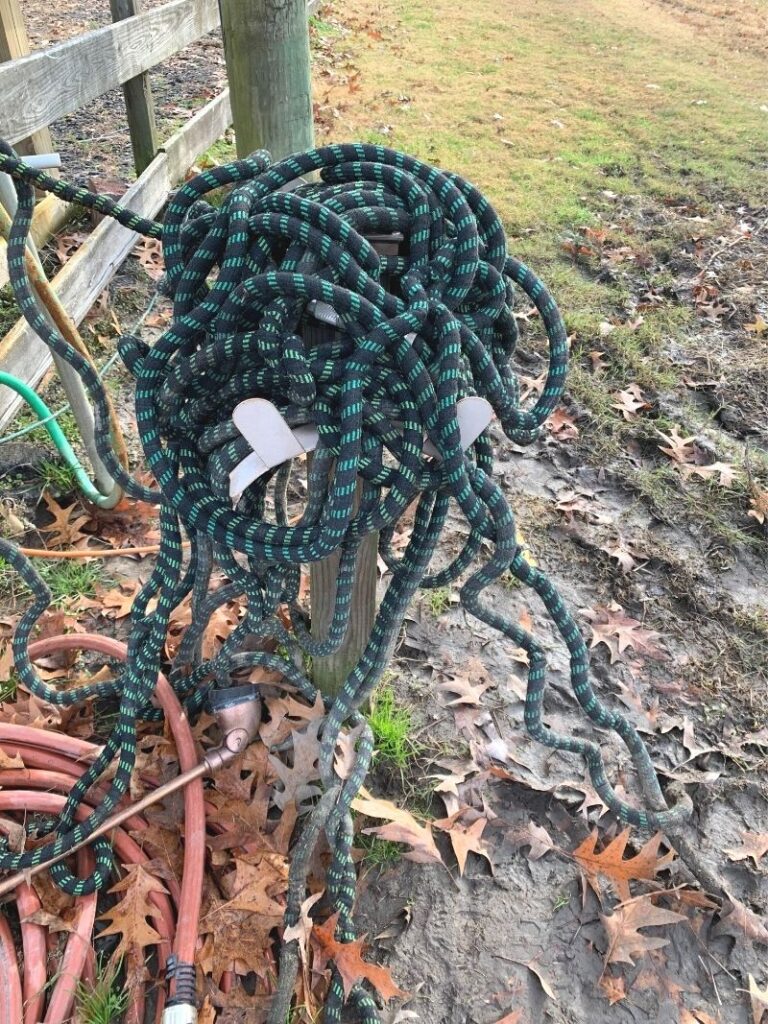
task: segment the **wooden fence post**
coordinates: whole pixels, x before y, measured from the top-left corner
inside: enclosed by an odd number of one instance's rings
[[[29,42],[18,0],[0,0],[0,63],[25,56],[30,52]],[[20,155],[51,152],[53,147],[49,130],[45,128],[33,133],[29,138],[18,141],[14,147]]]
[[[313,146],[312,104],[307,0],[220,0],[221,19],[238,156],[244,157],[261,148],[267,148],[275,160],[293,153]]]
[[[312,116],[311,75],[307,0],[220,0],[221,19],[238,156],[243,157],[260,148],[268,149],[274,160],[311,147],[314,139]],[[331,656],[313,659],[312,679],[324,694],[334,696],[367,643],[375,615],[377,540],[376,535],[363,539],[358,556],[349,627],[343,645]],[[338,571],[338,556],[332,556],[311,566],[310,591],[313,636],[321,640],[332,617]]]
[[[122,87],[126,105],[128,123],[136,173],[139,176],[153,160],[159,149],[159,141],[155,117],[154,105],[148,72],[144,72],[125,82]],[[141,0],[110,0],[111,19],[115,22],[140,14],[142,9]]]

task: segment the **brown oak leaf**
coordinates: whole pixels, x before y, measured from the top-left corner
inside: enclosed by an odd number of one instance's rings
[[[422,826],[409,812],[398,807],[390,801],[374,798],[365,789],[361,789],[360,794],[352,803],[352,809],[369,817],[387,819],[389,824],[375,828],[363,829],[364,834],[374,834],[385,840],[404,843],[410,846],[411,850],[404,857],[419,863],[443,862],[434,840],[429,822]]]
[[[53,517],[53,523],[40,528],[40,532],[46,534],[49,547],[67,547],[74,546],[77,542],[86,540],[87,536],[80,528],[91,520],[91,515],[83,513],[82,506],[76,501],[69,506],[63,508],[47,490],[42,495],[49,512]]]
[[[761,989],[753,976],[749,973],[748,978],[748,989],[753,1019],[753,1024],[763,1024],[763,1022],[768,1016],[768,985]]]
[[[507,837],[510,842],[519,847],[526,846],[530,847],[526,858],[531,861],[539,859],[555,848],[555,843],[545,828],[529,820],[525,825],[515,830]]]
[[[695,456],[694,446],[695,435],[687,438],[682,437],[679,433],[678,427],[674,426],[669,435],[659,431],[660,436],[667,442],[667,446],[658,445],[659,449],[670,457],[677,465],[693,463]]]
[[[768,946],[768,927],[763,919],[725,889],[727,899],[724,903],[720,921],[713,930],[714,935],[729,935],[742,942],[756,942]]]
[[[151,898],[153,893],[166,893],[167,891],[160,881],[146,870],[141,864],[126,865],[126,875],[108,892],[123,894],[109,910],[98,919],[109,923],[100,933],[103,937],[111,934],[120,935],[120,940],[109,959],[116,964],[123,956],[161,942],[161,937],[147,919],[159,914]]]
[[[394,984],[389,969],[363,960],[361,955],[364,947],[364,937],[351,942],[339,942],[334,938],[339,916],[338,912],[321,925],[315,924],[311,934],[311,939],[315,954],[314,963],[315,969],[322,972],[330,960],[335,965],[341,977],[345,995],[348,996],[355,984],[362,980],[367,980],[384,1000],[408,995]]]
[[[575,418],[561,409],[556,409],[554,413],[548,418],[545,424],[555,438],[562,440],[572,439],[579,436],[579,431],[575,424]]]
[[[626,859],[624,855],[631,830],[627,827],[601,851],[596,850],[598,835],[596,828],[571,854],[583,871],[589,884],[597,896],[602,902],[602,892],[599,876],[607,878],[614,888],[620,900],[627,902],[631,896],[629,882],[635,880],[653,880],[658,872],[670,864],[677,854],[672,849],[659,857],[659,848],[664,836],[659,832],[644,844],[639,853]]]
[[[474,707],[480,705],[480,696],[493,684],[489,682],[483,683],[472,683],[470,679],[457,677],[438,685],[439,690],[458,695],[452,700],[446,701],[445,707],[452,707],[462,705]]]
[[[612,396],[615,400],[612,407],[620,412],[623,418],[628,421],[635,419],[640,411],[651,407],[646,398],[639,385],[632,383],[624,390],[614,393]]]
[[[615,977],[609,974],[603,974],[598,983],[598,987],[608,1000],[611,1006],[627,997],[625,978],[621,976]]]
[[[756,519],[761,525],[765,524],[768,519],[768,490],[763,490],[753,485],[750,501],[750,508],[747,515]]]
[[[634,964],[634,957],[642,955],[648,951],[666,946],[670,940],[657,936],[648,936],[640,933],[639,928],[663,926],[687,920],[683,915],[657,907],[652,902],[651,894],[644,894],[619,905],[612,914],[600,916],[608,937],[608,945],[605,955],[605,963],[625,963]]]
[[[493,872],[493,864],[486,843],[482,838],[482,834],[488,822],[487,818],[479,817],[469,825],[463,825],[460,820],[455,820],[463,814],[464,808],[462,811],[448,819],[433,822],[434,826],[448,834],[459,868],[459,874],[463,876],[469,852],[473,852],[486,858]]]
[[[320,752],[320,744],[317,733],[323,720],[318,718],[310,722],[304,730],[292,732],[293,748],[293,764],[291,768],[275,755],[269,755],[269,763],[276,776],[283,785],[283,789],[274,791],[272,797],[276,805],[282,809],[291,801],[300,802],[320,795],[320,787],[311,784],[320,778],[317,762]]]
[[[594,648],[599,644],[604,644],[609,648],[611,664],[619,660],[627,648],[631,648],[638,652],[658,660],[664,660],[669,656],[655,643],[660,636],[657,631],[643,629],[640,621],[625,615],[622,608],[615,603],[608,607],[598,606],[593,609],[585,609],[584,613],[591,623],[592,637],[590,647]]]
[[[759,865],[759,861],[768,853],[768,832],[758,833],[747,831],[741,833],[742,847],[728,849],[724,851],[732,862],[752,858],[756,869]]]

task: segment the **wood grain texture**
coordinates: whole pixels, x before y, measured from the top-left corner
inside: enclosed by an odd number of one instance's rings
[[[0,94],[3,98],[0,114],[0,136],[14,143],[83,106],[103,93],[136,77],[217,27],[219,23],[217,0],[174,0],[169,4],[74,38],[0,66]]]
[[[376,613],[376,601],[378,532],[365,537],[361,543],[356,560],[356,571],[347,633],[340,648],[330,656],[312,658],[312,680],[325,696],[334,697],[358,661],[369,640]],[[313,638],[322,639],[325,635],[333,613],[339,564],[339,553],[334,554],[310,567],[310,595],[312,616],[311,621]]]
[[[196,157],[220,137],[231,123],[229,96],[226,90],[209,103],[166,143],[163,149],[125,195],[123,203],[143,216],[153,217],[165,203],[169,191],[183,176]],[[76,323],[80,322],[137,242],[137,235],[108,218],[100,224],[54,279],[52,284],[63,304]],[[0,368],[35,386],[52,363],[49,350],[25,321],[20,320],[0,343]],[[17,395],[3,387],[0,391],[0,426],[4,425],[14,414],[20,403]]]
[[[57,197],[49,194],[36,206],[31,229],[31,236],[36,246],[40,248],[73,216],[74,208]],[[0,238],[0,288],[4,287],[9,281],[6,254],[6,246],[5,239]]]
[[[159,148],[159,139],[155,116],[154,103],[148,71],[124,82],[123,88],[127,117],[136,173],[140,175],[152,161]],[[142,10],[141,0],[110,0],[110,10],[114,23],[141,14]]]
[[[313,117],[312,112],[308,12],[306,0],[221,0],[221,18],[238,156],[243,157],[258,149],[268,149],[274,160],[313,146]]]
[[[19,0],[0,0],[0,62],[12,61],[29,54],[29,41],[20,6]],[[22,155],[51,152],[52,148],[51,136],[47,127],[43,127],[26,138],[22,138],[17,141],[17,151]]]

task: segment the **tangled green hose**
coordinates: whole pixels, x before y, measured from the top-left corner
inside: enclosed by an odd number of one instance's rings
[[[50,347],[78,369],[95,405],[100,456],[127,492],[160,503],[161,546],[152,574],[133,605],[128,663],[118,681],[61,693],[40,680],[26,654],[30,633],[50,597],[30,563],[3,541],[0,549],[31,585],[35,599],[14,634],[14,657],[22,684],[54,703],[70,704],[95,695],[120,696],[118,720],[102,754],[75,785],[57,825],[58,838],[24,854],[0,853],[0,867],[15,870],[42,863],[87,837],[125,795],[135,761],[137,719],[157,717],[151,703],[171,613],[190,592],[194,615],[171,669],[171,680],[192,714],[201,707],[211,686],[228,686],[233,672],[258,665],[274,670],[312,701],[316,691],[292,654],[324,655],[340,647],[347,629],[356,555],[362,537],[380,530],[380,550],[393,572],[368,645],[326,712],[319,769],[326,790],[340,789],[321,817],[333,856],[326,889],[344,942],[354,937],[352,910],[355,892],[350,805],[365,776],[372,752],[371,734],[360,713],[391,657],[408,604],[419,587],[438,587],[468,573],[460,591],[463,607],[529,653],[526,728],[539,742],[583,757],[597,793],[621,821],[645,828],[673,828],[690,812],[690,799],[669,809],[641,736],[622,715],[603,706],[590,685],[588,651],[579,630],[547,576],[527,562],[517,539],[514,514],[493,476],[493,446],[486,432],[464,453],[455,410],[463,397],[476,394],[489,400],[505,433],[517,443],[530,442],[563,394],[568,350],[565,329],[554,301],[530,269],[507,254],[502,226],[489,202],[465,180],[383,147],[358,144],[324,147],[271,164],[265,153],[197,174],[170,198],[163,225],[136,216],[105,199],[29,169],[5,146],[0,167],[15,178],[20,203],[8,244],[11,279],[21,310]],[[151,348],[136,338],[123,338],[119,348],[135,382],[136,415],[142,446],[161,494],[138,486],[110,452],[102,385],[94,371],[37,313],[22,256],[32,217],[32,184],[101,211],[150,237],[162,237],[166,268],[165,291],[174,299],[172,324]],[[637,809],[618,799],[606,776],[598,744],[553,732],[544,722],[546,663],[542,644],[486,600],[486,588],[508,570],[540,597],[569,653],[573,692],[591,721],[620,735],[632,755],[649,810]],[[321,439],[309,472],[309,497],[301,520],[289,526],[286,496],[290,465],[260,477],[231,508],[228,474],[251,450],[230,417],[241,399],[268,397],[292,425],[313,421]],[[511,362],[518,336],[512,306],[516,288],[534,301],[549,340],[550,361],[545,388],[532,408],[522,408]],[[341,552],[334,617],[323,641],[312,638],[298,603],[301,565]],[[199,648],[206,624],[218,606],[243,595],[248,609],[214,658],[202,661]],[[448,567],[429,573],[452,501],[470,524],[466,545]],[[363,724],[351,776],[339,783],[332,757],[342,727]],[[304,340],[312,301],[330,303],[341,321],[337,332],[314,343]],[[112,866],[100,846],[94,875],[80,880],[59,864],[54,876],[67,891],[86,892],[105,884]],[[75,825],[75,809],[87,790],[116,758],[117,765],[105,799],[87,820]],[[399,520],[415,500],[415,521],[407,549],[398,560],[389,545]],[[404,256],[378,256],[365,235],[402,233]],[[324,1014],[327,1021],[340,1021],[345,991],[334,973]],[[358,985],[350,996],[363,1022],[378,1020],[372,997]],[[212,593],[208,585],[215,561],[230,583]],[[220,209],[204,201],[208,191],[232,185]],[[287,657],[253,649],[266,640],[287,646]],[[182,563],[182,529],[191,539],[191,561]],[[287,603],[294,627],[287,631],[278,612]],[[440,454],[437,460],[423,454],[425,434]],[[319,170],[321,181],[301,180]]]

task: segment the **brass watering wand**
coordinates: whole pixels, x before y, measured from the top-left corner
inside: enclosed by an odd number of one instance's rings
[[[257,733],[262,717],[261,697],[255,687],[246,685],[213,691],[209,698],[211,709],[222,734],[222,741],[218,746],[206,752],[198,765],[158,787],[135,803],[120,810],[107,819],[84,839],[61,854],[0,881],[0,897],[9,893],[32,876],[46,870],[143,811],[196,779],[213,773],[230,763],[250,745]]]

